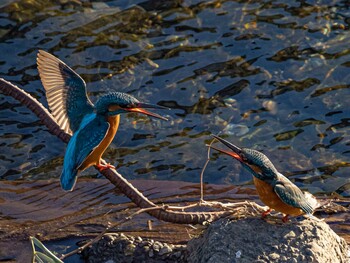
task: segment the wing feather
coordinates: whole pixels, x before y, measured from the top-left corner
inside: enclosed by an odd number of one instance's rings
[[[62,129],[71,134],[76,131],[85,115],[93,112],[93,105],[87,96],[86,89],[86,85],[84,81],[77,73],[56,57],[42,50],[39,50],[37,61],[39,74],[46,92],[46,95],[51,112]]]
[[[75,184],[77,177],[77,173],[79,168],[90,154],[98,147],[105,137],[108,131],[110,126],[108,122],[106,122],[104,118],[96,116],[96,114],[88,114],[82,121],[81,127],[78,132],[74,133],[68,144],[64,158],[63,171],[60,179],[62,188],[65,190],[72,190]]]
[[[275,183],[274,190],[276,194],[280,197],[283,202],[291,206],[296,207],[302,209],[305,213],[309,214],[313,214],[314,208],[302,191],[287,178],[281,174],[279,174],[277,182]]]
[[[100,117],[96,117],[87,125],[81,130],[79,130],[78,140],[84,143],[80,143],[76,145],[76,166],[78,169],[85,160],[93,151],[102,142],[106,135],[110,126],[110,125],[104,118]]]

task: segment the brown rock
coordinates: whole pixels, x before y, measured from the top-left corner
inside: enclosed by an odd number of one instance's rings
[[[192,263],[237,262],[278,262],[293,262],[294,258],[299,262],[317,262],[346,263],[350,262],[350,258],[348,258],[349,248],[344,240],[337,235],[325,222],[312,219],[306,219],[302,221],[284,224],[269,223],[261,219],[252,218],[235,221],[227,219],[222,219],[210,225],[199,238],[190,241],[187,248],[189,252],[188,262]]]

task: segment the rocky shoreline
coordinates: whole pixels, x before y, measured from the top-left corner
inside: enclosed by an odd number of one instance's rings
[[[172,263],[181,262],[187,262],[187,245],[175,245],[157,241],[150,239],[143,239],[140,237],[134,237],[129,235],[125,235],[121,233],[111,233],[103,236],[100,241],[96,243],[91,247],[83,251],[82,255],[87,262],[94,263],[106,262],[110,263],[117,262],[126,262],[124,263],[139,262],[155,263],[166,262]]]
[[[211,224],[200,236],[189,241],[187,245],[174,245],[137,237],[127,236],[123,234],[107,234],[98,242],[83,252],[83,256],[87,262],[95,263],[104,262],[148,262],[152,263],[165,262],[188,262],[192,263],[237,262],[241,263],[256,262],[313,262],[350,263],[350,252],[349,247],[343,238],[339,237],[325,222],[312,219],[306,219],[299,221],[294,220],[286,224],[274,221],[268,222],[259,218],[246,218],[239,220],[221,219]]]

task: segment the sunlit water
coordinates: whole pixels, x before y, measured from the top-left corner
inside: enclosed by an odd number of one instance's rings
[[[345,197],[350,197],[350,109],[350,70],[350,12],[348,1],[147,1],[89,1],[5,0],[0,2],[0,77],[10,81],[29,92],[47,107],[44,90],[39,78],[36,66],[37,49],[43,49],[57,56],[79,73],[87,83],[88,94],[93,102],[105,92],[116,91],[128,92],[140,100],[165,106],[173,110],[158,112],[170,118],[168,122],[133,114],[123,115],[117,136],[103,157],[116,166],[127,179],[151,179],[198,182],[200,173],[207,157],[206,143],[211,141],[210,133],[220,134],[237,145],[261,150],[271,159],[278,169],[303,188],[313,193],[339,194]],[[4,181],[46,179],[58,178],[61,172],[65,146],[60,140],[51,135],[30,111],[11,98],[0,94],[0,178]],[[57,192],[48,204],[49,194],[31,195],[36,189],[36,183],[22,191],[11,184],[2,189],[5,220],[31,225],[39,215],[43,216],[42,221],[54,219],[41,212],[51,207],[60,206],[63,193]],[[228,157],[214,153],[205,173],[205,181],[216,184],[251,184],[251,175],[244,171],[239,163]],[[84,197],[95,203],[86,211],[81,199],[74,200],[75,207],[64,212],[66,217],[73,218],[79,213],[88,218],[91,208],[103,215],[109,211],[109,190],[100,190]],[[83,176],[99,177],[95,169],[88,169]],[[35,219],[31,217],[33,210],[37,211]],[[102,201],[94,202],[96,194]]]
[[[123,115],[120,128],[115,139],[103,157],[117,166],[124,176],[130,179],[163,179],[196,182],[207,157],[206,143],[211,141],[210,133],[220,133],[237,145],[261,150],[272,159],[277,168],[303,187],[314,193],[338,193],[344,196],[350,196],[349,166],[350,148],[349,133],[350,35],[349,31],[350,13],[347,1],[206,1],[105,1],[101,2],[77,1],[35,1],[6,1],[0,5],[0,76],[20,86],[46,105],[45,93],[36,68],[36,56],[39,48],[55,54],[79,73],[87,83],[88,93],[93,102],[100,95],[110,91],[128,92],[141,100],[170,107],[171,111],[159,112],[171,119],[167,122],[133,114]],[[2,180],[59,178],[66,146],[48,131],[29,110],[7,96],[0,95],[0,176]],[[251,183],[251,175],[244,171],[237,162],[227,157],[214,154],[205,174],[205,181],[212,183]],[[94,169],[89,169],[83,175],[98,176]]]

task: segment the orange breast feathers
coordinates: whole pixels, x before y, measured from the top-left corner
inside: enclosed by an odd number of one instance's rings
[[[253,177],[255,186],[257,190],[258,194],[260,198],[263,203],[276,211],[280,212],[287,215],[297,216],[303,214],[304,212],[300,209],[289,205],[283,202],[279,197],[273,190],[273,187],[269,184],[255,177]]]
[[[91,166],[100,164],[100,160],[103,154],[114,138],[119,126],[120,119],[120,115],[117,115],[113,116],[107,117],[107,120],[110,125],[110,126],[105,137],[101,142],[90,154],[82,164],[79,168],[79,171],[82,171],[87,168]]]

